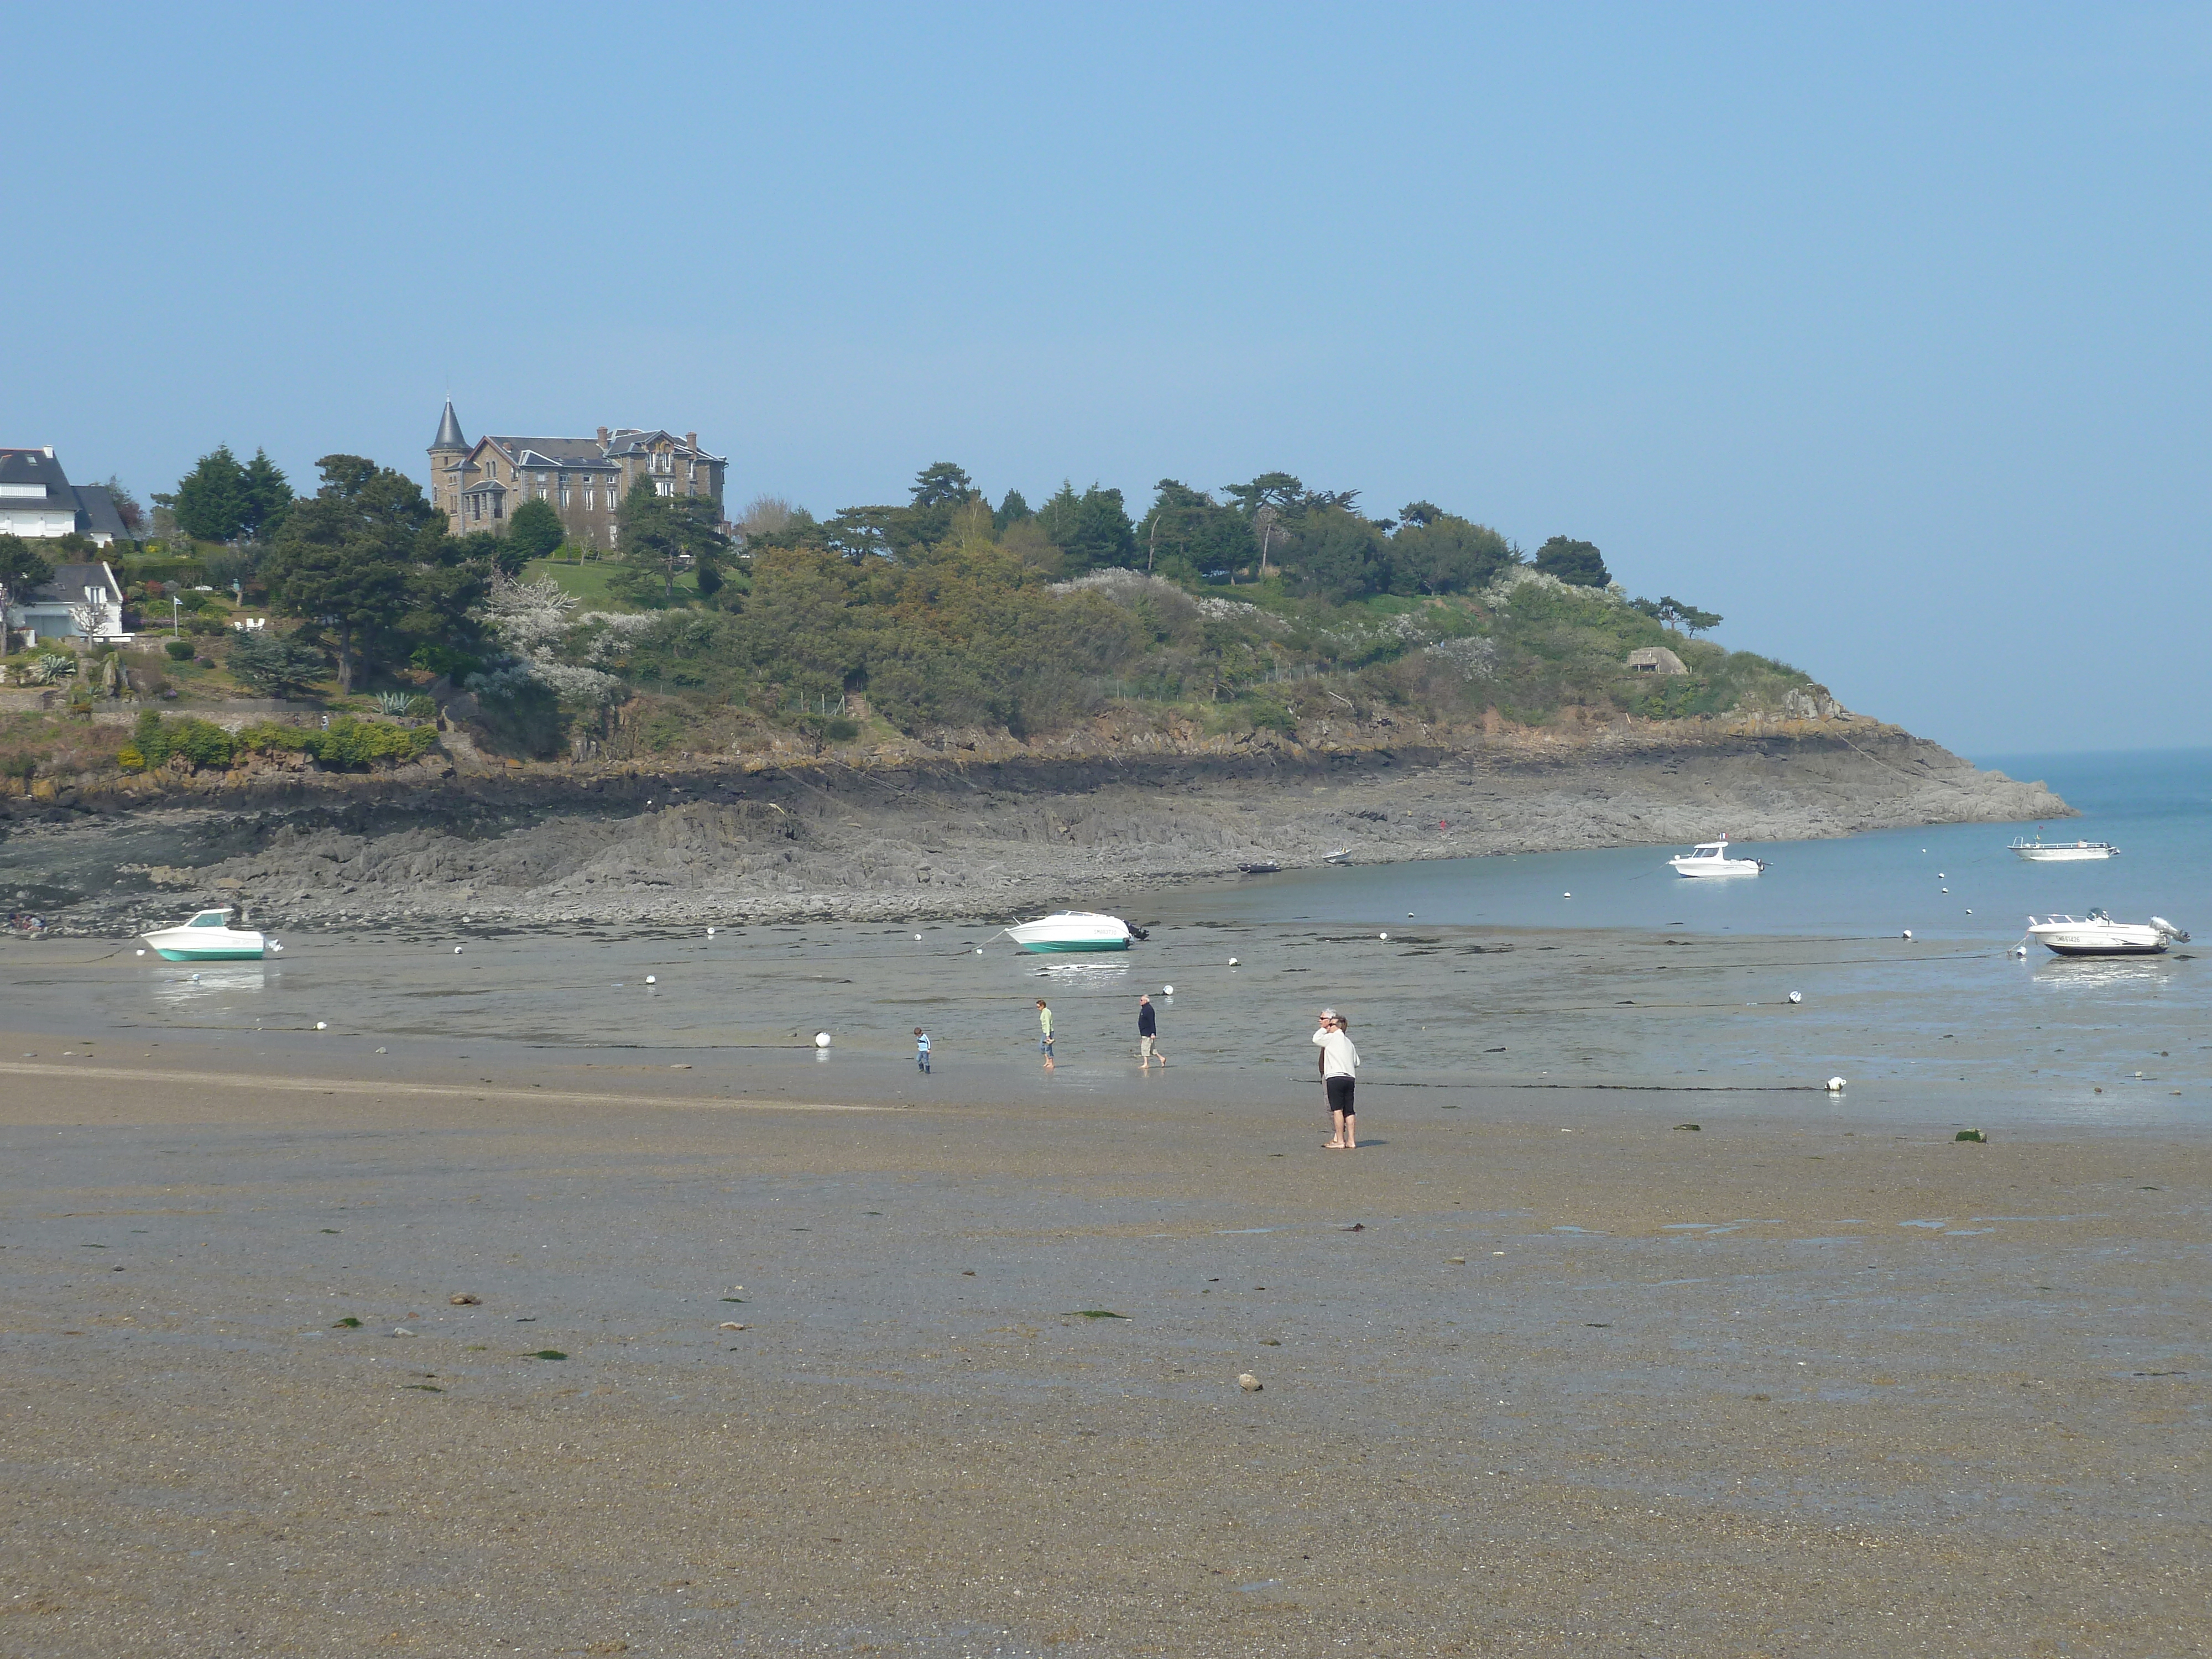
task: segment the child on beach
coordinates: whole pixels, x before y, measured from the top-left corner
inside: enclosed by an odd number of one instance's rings
[[[1054,1070],[1053,1023],[1052,1013],[1045,1000],[1041,998],[1036,1000],[1041,1032],[1039,1047],[1043,1057],[1043,1069],[1049,1071]]]
[[[917,1027],[914,1033],[917,1046],[917,1062],[919,1072],[927,1075],[931,1070],[932,1041],[925,1029]]]

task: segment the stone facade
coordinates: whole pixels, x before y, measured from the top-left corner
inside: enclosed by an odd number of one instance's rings
[[[600,427],[592,439],[485,434],[471,443],[464,438],[450,400],[429,451],[432,504],[446,514],[455,536],[485,531],[503,534],[514,509],[527,499],[543,499],[554,506],[570,539],[587,546],[611,550],[617,543],[617,509],[635,480],[644,477],[661,495],[708,496],[721,507],[727,460],[701,449],[696,433]]]

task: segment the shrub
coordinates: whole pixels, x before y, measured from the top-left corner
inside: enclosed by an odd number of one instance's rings
[[[190,642],[179,637],[165,642],[162,649],[169,658],[180,662],[190,659],[194,654],[194,647]]]
[[[126,743],[118,750],[116,758],[118,765],[126,771],[137,771],[144,769],[147,764],[145,756],[133,744]]]
[[[421,671],[443,676],[458,684],[470,676],[482,672],[483,665],[479,658],[453,647],[434,644],[425,644],[416,647],[410,659],[410,666]]]
[[[841,742],[852,740],[860,735],[860,727],[858,722],[846,717],[830,717],[823,726],[823,736],[830,742]]]
[[[240,745],[230,732],[210,722],[189,716],[167,719],[153,709],[142,711],[135,725],[131,746],[137,751],[143,766],[160,767],[180,753],[196,768],[228,767]]]
[[[406,728],[340,715],[323,732],[307,734],[319,740],[311,750],[324,763],[344,767],[362,767],[375,760],[412,761],[428,751],[436,742],[436,731],[428,727]]]

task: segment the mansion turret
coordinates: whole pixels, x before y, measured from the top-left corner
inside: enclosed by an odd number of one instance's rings
[[[572,541],[609,550],[616,544],[617,510],[634,480],[643,477],[663,495],[705,495],[721,505],[727,459],[700,449],[696,434],[600,427],[594,439],[483,435],[471,444],[464,438],[450,398],[429,451],[432,503],[446,514],[455,536],[484,530],[502,534],[515,507],[533,497],[552,503]]]

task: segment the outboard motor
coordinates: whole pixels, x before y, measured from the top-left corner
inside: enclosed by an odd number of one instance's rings
[[[2151,926],[2174,941],[2185,944],[2191,942],[2191,935],[2160,916],[2153,915],[2150,919]]]

